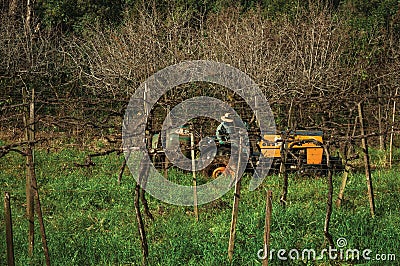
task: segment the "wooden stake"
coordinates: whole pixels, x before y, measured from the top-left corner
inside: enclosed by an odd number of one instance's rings
[[[236,233],[236,227],[238,215],[238,209],[240,197],[241,181],[239,175],[239,169],[241,162],[241,158],[240,154],[239,154],[237,162],[235,175],[234,177],[235,183],[235,187],[233,203],[232,214],[231,218],[230,235],[228,249],[228,256],[230,262],[233,258],[234,244]],[[242,138],[240,135],[239,144],[239,149],[241,149],[242,145]]]
[[[10,196],[9,192],[5,192],[4,202],[5,216],[6,237],[7,249],[7,265],[9,266],[13,266],[15,265],[14,258],[13,235],[12,228],[12,219],[10,203]]]
[[[350,152],[350,147],[348,147],[349,150],[345,153],[347,153],[346,158],[343,158],[342,162],[345,164],[345,168],[343,173],[341,186],[339,192],[338,197],[336,201],[336,205],[339,209],[340,207],[344,197],[344,193],[346,185],[347,185],[348,175],[351,169],[347,162],[347,158],[349,157]]]
[[[346,187],[349,173],[351,170],[351,168],[347,161],[348,159],[351,155],[351,146],[346,143],[345,146],[346,144],[344,151],[342,155],[342,162],[345,167],[342,178],[342,181],[337,200],[336,201],[336,207],[340,208],[341,206],[342,200],[343,202],[345,187]],[[356,135],[355,134],[355,130],[357,126],[357,117],[356,117],[352,136]]]
[[[145,215],[149,218],[149,219],[154,220],[154,218],[150,211],[147,200],[145,196],[145,189],[143,189],[143,186],[140,190],[140,199],[143,205]]]
[[[361,140],[362,142],[362,148],[364,153],[364,157],[365,171],[367,185],[368,189],[368,193],[370,208],[371,215],[374,216],[375,214],[375,209],[374,198],[372,180],[370,168],[369,154],[368,149],[367,138],[365,137],[365,133],[363,121],[363,107],[361,101],[358,105],[359,118],[361,134],[363,136]]]
[[[286,206],[288,189],[288,175],[286,169],[286,149],[285,144],[286,146],[286,141],[283,139],[280,149],[281,158],[280,171],[280,177],[283,179],[282,192],[280,200],[280,202],[282,206]]]
[[[28,253],[29,257],[33,257],[34,237],[34,194],[32,190],[32,178],[35,173],[34,164],[33,151],[34,147],[33,143],[34,139],[34,89],[32,89],[32,98],[30,101],[29,107],[25,107],[25,115],[24,113],[23,118],[25,137],[26,141],[29,143],[25,151],[26,155],[26,184],[25,188],[26,192],[26,214],[28,221]],[[28,97],[27,93],[26,88],[22,88],[23,103],[27,106],[28,104]]]
[[[127,164],[127,160],[129,160],[130,155],[131,151],[129,149],[127,156],[125,157],[124,155],[124,159],[122,165],[121,165],[118,177],[118,185],[120,185],[122,181],[122,177]]]
[[[124,160],[120,168],[119,174],[118,177],[118,185],[120,185],[122,181],[122,177],[126,166],[126,161],[124,157]]]
[[[43,249],[47,266],[50,266],[50,261],[49,250],[48,248],[46,235],[43,217],[39,195],[36,178],[37,177],[33,176],[32,183],[32,187],[34,192],[35,200],[36,205],[35,205],[39,223],[42,241]]]
[[[193,132],[190,133],[191,141],[191,153],[192,165],[193,183],[194,208],[194,212],[197,222],[199,219],[198,208],[197,189],[196,171],[195,166],[195,159],[194,140],[194,136]]]
[[[266,202],[266,212],[265,219],[264,238],[264,253],[263,266],[268,266],[268,262],[270,250],[270,227],[271,223],[272,207],[272,191],[268,189],[267,193]]]
[[[332,207],[333,189],[332,170],[332,166],[330,160],[329,144],[325,144],[327,145],[324,145],[324,150],[326,155],[328,171],[328,187],[327,204],[325,221],[324,226],[324,235],[328,242],[331,248],[334,248],[334,244],[333,239],[330,233],[329,232],[329,228],[330,220],[332,212]]]
[[[143,257],[142,260],[142,264],[143,266],[147,265],[148,251],[148,247],[144,224],[140,209],[140,203],[139,199],[140,193],[140,185],[136,183],[135,191],[134,204],[138,226],[139,235],[140,235],[142,253]]]
[[[145,228],[140,208],[140,187],[139,183],[137,183],[135,189],[134,200],[134,204],[138,226],[138,230],[141,242],[142,255],[143,255],[142,261],[142,265],[145,266],[147,265],[148,251],[148,245],[145,230]],[[143,178],[147,178],[149,171],[149,166],[145,159],[142,159],[140,166],[139,181]]]
[[[168,179],[168,170],[169,160],[165,152],[164,154],[164,178],[167,179]],[[169,138],[169,133],[168,135],[166,131],[165,133],[165,141],[168,142],[167,138]],[[171,113],[170,112],[170,107],[168,104],[167,109],[167,114]],[[171,125],[169,124],[170,125],[166,125],[168,126],[168,130],[169,130]],[[161,132],[159,137],[161,138],[161,136],[162,132]],[[164,95],[166,95],[165,93]]]
[[[392,167],[393,149],[393,145],[394,129],[395,118],[396,108],[396,100],[394,100],[393,105],[392,118],[392,122],[390,138],[389,151],[389,165],[391,169]],[[397,95],[398,90],[396,87],[395,98]]]
[[[29,224],[28,241],[28,254],[31,258],[33,256],[34,242],[34,215],[35,209],[38,216],[43,248],[45,256],[46,265],[50,265],[50,261],[45,230],[43,218],[41,208],[39,195],[38,191],[35,171],[34,152],[35,130],[35,91],[33,87],[31,90],[31,97],[29,105],[29,117],[27,117],[28,110],[26,110],[26,113],[23,117],[25,128],[25,137],[29,143],[26,152],[27,171],[26,178],[26,188],[27,210],[27,216]],[[27,93],[23,88],[23,97],[24,103],[27,103]]]
[[[236,233],[236,228],[238,213],[238,208],[239,204],[240,194],[241,181],[239,180],[238,180],[235,185],[234,199],[233,203],[231,223],[230,230],[230,235],[228,249],[228,256],[230,262],[233,258],[234,244]]]

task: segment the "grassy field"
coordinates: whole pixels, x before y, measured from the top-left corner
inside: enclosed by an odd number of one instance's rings
[[[141,265],[141,253],[133,202],[134,181],[127,170],[121,185],[117,185],[117,173],[123,158],[115,155],[93,159],[97,166],[90,168],[76,168],[73,162],[84,162],[85,152],[69,149],[52,153],[36,151],[37,175],[51,257],[52,265]],[[280,181],[277,176],[268,176],[260,188],[252,192],[248,191],[249,176],[243,179],[242,194],[240,204],[234,255],[232,265],[262,265],[256,254],[262,248],[265,208],[266,189],[274,190],[271,236],[271,248],[290,250],[316,249],[317,253],[328,246],[324,242],[323,229],[326,205],[327,185],[325,178],[290,177],[288,199],[288,205],[286,209],[279,205]],[[200,220],[196,223],[192,207],[181,207],[169,205],[148,196],[149,204],[155,220],[145,219],[149,248],[149,265],[228,265],[227,252],[233,192],[231,191],[223,197],[211,203],[200,206]],[[339,238],[345,238],[348,244],[342,249],[371,249],[370,257],[375,258],[376,254],[395,254],[397,261],[357,261],[361,265],[398,265],[400,258],[400,184],[398,168],[390,170],[374,170],[373,176],[377,214],[375,218],[371,218],[367,196],[365,178],[362,173],[351,175],[345,194],[346,199],[341,209],[334,208],[331,223],[331,232],[335,242]],[[25,167],[24,158],[13,154],[1,159],[0,170],[0,182],[2,190],[11,192],[16,265],[28,265],[27,248],[27,222],[25,216]],[[348,265],[356,262],[329,261],[328,259],[311,261],[297,260],[279,261],[275,253],[270,265]],[[37,226],[33,265],[44,265],[44,260]],[[5,225],[1,218],[0,229],[4,237],[0,244],[0,262],[6,262]],[[170,180],[191,183],[191,176],[175,171],[170,171]],[[334,178],[335,199],[341,182],[341,176],[337,174]],[[1,207],[0,215],[4,218],[4,211]],[[379,153],[373,158],[379,161]]]

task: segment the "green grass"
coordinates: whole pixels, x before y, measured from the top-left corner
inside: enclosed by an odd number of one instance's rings
[[[37,176],[51,258],[53,265],[141,265],[141,252],[133,201],[135,182],[127,170],[119,187],[117,183],[118,170],[122,161],[122,156],[112,155],[93,159],[97,166],[90,168],[75,168],[73,162],[83,162],[86,154],[75,150],[62,150],[56,153],[36,152]],[[273,206],[271,236],[271,249],[295,249],[313,248],[318,252],[327,247],[324,241],[323,230],[326,206],[327,184],[325,178],[290,177],[287,208],[279,206],[281,180],[276,176],[268,176],[260,188],[252,192],[248,191],[249,176],[243,179],[234,255],[232,265],[261,265],[256,252],[262,248],[264,224],[266,189],[273,190]],[[229,191],[225,196],[213,202],[200,206],[200,220],[196,223],[192,207],[171,206],[149,196],[149,206],[156,220],[145,219],[149,248],[149,265],[229,265],[227,254],[233,192]],[[333,208],[330,231],[335,240],[340,237],[348,239],[346,248],[371,249],[374,253],[394,253],[400,261],[400,182],[397,168],[392,170],[374,170],[373,175],[377,215],[374,219],[370,216],[365,178],[362,173],[350,175],[342,209]],[[11,192],[16,265],[28,265],[27,248],[27,222],[25,216],[25,161],[21,156],[10,154],[0,160],[0,182],[2,190]],[[37,225],[33,265],[44,265],[38,225]],[[190,184],[192,175],[170,170],[170,179],[180,184]],[[287,262],[283,265],[325,265],[342,263],[325,260],[307,261],[296,260]],[[6,261],[5,236],[0,244],[0,262]],[[335,199],[341,182],[341,176],[334,177]],[[358,265],[382,265],[382,262],[362,261]],[[270,265],[282,265],[275,255]],[[5,235],[5,224],[1,218],[0,231]],[[4,218],[4,211],[1,207],[0,215]],[[386,265],[397,264],[388,261]]]

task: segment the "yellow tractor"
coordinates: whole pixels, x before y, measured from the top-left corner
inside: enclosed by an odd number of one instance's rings
[[[300,174],[319,175],[324,173],[327,168],[323,145],[323,131],[316,131],[299,130],[295,131],[266,134],[262,136],[250,137],[251,151],[249,162],[246,170],[251,171],[256,167],[260,154],[265,157],[272,158],[271,172],[275,173],[279,172],[280,166],[283,158],[285,165],[286,171],[292,172],[296,172]],[[230,148],[229,144],[220,144],[216,158],[207,170],[205,174],[215,178],[221,174],[233,174],[226,167],[229,158]],[[336,169],[339,168],[340,160],[338,157],[331,157],[330,159]]]
[[[270,173],[279,173],[282,160],[284,160],[285,169],[289,172],[295,172],[306,175],[320,175],[325,173],[327,169],[327,161],[324,153],[323,142],[323,131],[296,130],[297,131],[285,131],[278,133],[265,134],[261,136],[258,134],[249,134],[250,147],[251,145],[249,160],[247,164],[246,171],[253,172],[258,163],[259,156],[263,156],[267,158],[272,158],[272,163]],[[211,164],[203,170],[203,174],[210,177],[215,178],[222,174],[226,174],[233,175],[234,173],[226,167],[229,161],[231,152],[231,148],[229,140],[223,141],[215,136],[214,140],[217,147],[217,152]],[[164,167],[165,154],[161,145],[160,133],[157,133],[152,136],[149,153],[155,166],[160,169]],[[179,140],[181,148],[185,156],[189,158],[188,154],[186,154],[187,146],[190,146],[184,135],[180,133]],[[329,157],[335,169],[341,169],[340,157]]]

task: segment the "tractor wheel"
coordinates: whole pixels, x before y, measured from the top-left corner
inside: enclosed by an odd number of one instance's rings
[[[212,178],[215,179],[219,177],[221,175],[227,175],[227,174],[231,176],[234,176],[235,174],[233,170],[225,166],[221,166],[216,168],[215,169],[212,174]]]
[[[218,176],[222,174],[226,174],[226,166],[228,165],[229,161],[229,157],[225,156],[219,156],[215,158],[212,163],[203,170],[203,174],[208,177],[210,177],[214,179],[218,177]]]
[[[213,172],[211,177],[214,179],[218,178],[221,175],[226,174],[226,167],[224,166],[219,166],[221,167],[217,167]]]

